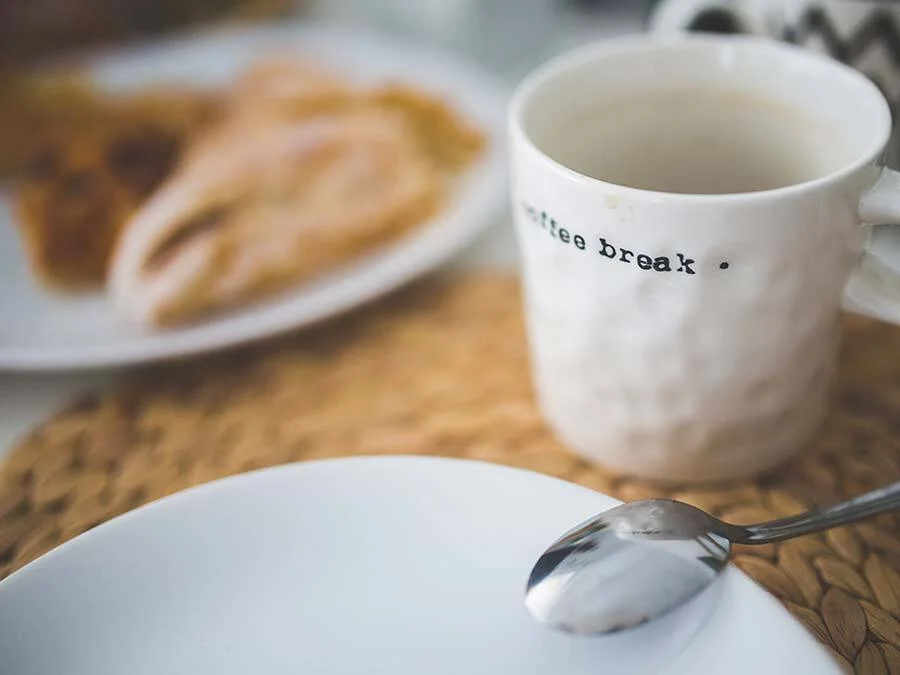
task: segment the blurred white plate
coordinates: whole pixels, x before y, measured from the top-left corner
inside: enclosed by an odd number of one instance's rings
[[[575,638],[543,629],[530,618],[523,604],[524,583],[536,555],[564,529],[614,502],[600,494],[541,475],[488,464],[431,458],[357,458],[285,466],[231,478],[184,492],[120,517],[73,540],[0,582],[0,646],[4,675],[178,675],[215,674],[414,675],[624,675],[726,673],[730,675],[840,675],[837,665],[779,603],[735,569],[729,570],[713,593],[665,621],[608,639]]]
[[[58,370],[121,365],[182,356],[227,347],[309,325],[377,297],[443,264],[471,242],[504,211],[506,200],[504,126],[507,91],[499,81],[457,57],[424,46],[353,29],[307,23],[291,23],[272,26],[214,31],[92,57],[87,63],[99,83],[111,90],[137,89],[157,82],[190,82],[225,85],[255,59],[272,50],[293,52],[331,65],[360,82],[375,82],[387,78],[419,85],[438,94],[488,133],[490,145],[486,155],[465,176],[449,205],[437,217],[419,227],[401,241],[277,297],[197,325],[156,333],[142,332],[118,318],[102,294],[71,296],[46,291],[31,273],[15,223],[9,198],[0,191],[0,368],[11,370]]]

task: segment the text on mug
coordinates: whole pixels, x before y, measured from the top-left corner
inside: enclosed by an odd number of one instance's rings
[[[675,253],[675,260],[668,256],[652,256],[615,245],[604,237],[598,237],[597,252],[604,257],[621,263],[634,264],[639,268],[646,271],[667,272],[679,272],[689,275],[695,275],[695,260],[681,253]],[[575,233],[570,229],[562,226],[544,211],[540,211],[524,202],[522,206],[528,219],[539,226],[552,238],[563,244],[572,246],[581,251],[588,251],[588,242],[583,235]],[[723,261],[718,267],[723,270],[729,269],[729,263]]]

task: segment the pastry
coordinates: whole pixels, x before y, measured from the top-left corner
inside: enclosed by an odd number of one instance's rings
[[[61,73],[39,77],[28,77],[15,71],[0,69],[0,89],[3,93],[3,101],[0,107],[0,180],[11,178],[24,166],[35,149],[36,139],[48,128],[66,125],[89,114],[96,109],[96,97],[88,81],[78,73]]]
[[[41,279],[55,288],[71,290],[102,286],[113,244],[127,218],[158,185],[175,165],[187,137],[213,114],[214,102],[198,95],[153,92],[134,97],[116,99],[97,96],[91,101],[33,128],[29,146],[16,180],[15,201],[18,218],[33,269]]]
[[[452,176],[462,171],[480,154],[485,144],[485,138],[482,132],[469,124],[455,111],[434,95],[407,85],[390,84],[374,89],[366,95],[367,104],[398,112],[406,118],[422,149],[442,171]]]
[[[329,270],[399,236],[435,213],[456,177],[481,151],[485,137],[437,98],[402,84],[367,88],[352,85],[323,67],[277,54],[251,67],[230,89],[223,119],[189,146],[176,171],[128,222],[116,245],[107,285],[113,302],[125,317],[148,328],[188,322],[275,292]]]
[[[400,235],[435,212],[439,204],[443,186],[434,165],[422,151],[405,115],[389,109],[351,105],[347,111],[288,116],[266,112],[232,115],[191,146],[178,169],[128,223],[115,248],[108,284],[113,303],[125,316],[145,326],[172,325],[240,304],[331,268]]]
[[[292,55],[275,54],[256,62],[241,75],[232,89],[229,98],[231,103],[230,110],[233,114],[242,111],[252,114],[264,111],[293,116],[308,114],[343,105],[356,94],[355,90],[339,75],[316,63],[298,60]]]
[[[326,112],[375,107],[397,112],[404,117],[421,148],[440,169],[450,174],[459,173],[483,150],[485,136],[436,96],[409,85],[392,83],[371,88],[354,87],[335,73],[315,63],[297,61],[292,55],[273,55],[254,64],[237,82],[231,96],[232,114],[244,112],[260,117],[273,116],[297,119],[304,116]]]

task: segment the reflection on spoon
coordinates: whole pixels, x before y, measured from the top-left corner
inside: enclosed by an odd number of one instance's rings
[[[715,579],[727,564],[733,543],[758,544],[774,542],[853,522],[900,506],[900,486],[899,482],[835,506],[757,525],[739,526],[726,523],[697,508],[677,501],[658,499],[627,503],[595,516],[564,535],[547,549],[534,566],[526,587],[526,606],[538,621],[566,632],[589,635],[605,634],[632,628],[681,606],[697,595]]]

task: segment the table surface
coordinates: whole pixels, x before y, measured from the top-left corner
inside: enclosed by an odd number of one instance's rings
[[[518,279],[513,272],[473,271],[467,274],[440,274],[322,326],[237,352],[134,372],[119,385],[80,400],[19,442],[0,472],[0,578],[95,525],[148,502],[201,483],[265,466],[346,456],[429,454],[506,464],[561,478],[625,500],[658,497],[679,498],[738,525],[766,521],[830,504],[900,479],[899,327],[861,317],[845,316],[845,338],[834,389],[834,405],[815,439],[789,463],[764,476],[713,486],[651,484],[609,472],[568,452],[545,425],[533,395]],[[779,599],[849,669],[863,675],[900,672],[900,515],[887,513],[862,523],[772,545],[736,548],[734,562]],[[490,250],[490,242],[484,242],[467,262]]]
[[[640,31],[643,24],[643,4],[632,0],[609,0],[597,4],[603,8],[586,14],[551,9],[556,5],[548,0],[515,0],[517,10],[526,5],[533,9],[529,12],[519,11],[523,25],[516,31],[499,31],[489,40],[462,39],[467,32],[466,22],[457,22],[457,30],[438,34],[423,20],[417,25],[397,26],[395,15],[387,16],[387,8],[410,4],[399,0],[381,0],[382,14],[371,11],[378,4],[357,0],[338,0],[314,9],[313,15],[324,19],[345,20],[368,24],[380,30],[410,33],[441,42],[478,60],[512,84],[549,55],[592,40]],[[18,438],[81,392],[106,386],[125,370],[106,370],[89,372],[31,375],[0,373],[0,458],[5,455]],[[507,216],[493,227],[452,265],[453,272],[464,274],[472,269],[495,268],[512,268],[516,265],[517,250],[510,220]],[[538,31],[543,36],[540,49],[527,49],[527,57],[522,56],[527,43]]]
[[[428,303],[437,326],[456,321],[456,331],[419,331],[417,319],[405,334],[408,341],[434,335],[445,342],[427,347],[445,356],[469,343],[458,332],[494,333],[492,354],[493,378],[483,377],[483,366],[461,357],[444,364],[431,379],[421,376],[421,363],[392,353],[373,361],[412,367],[363,379],[395,391],[394,380],[415,383],[399,414],[391,398],[368,392],[363,412],[347,415],[345,400],[303,400],[313,388],[294,387],[317,373],[340,391],[340,377],[358,379],[359,362],[335,368],[293,356],[282,340],[257,349],[259,369],[238,378],[248,392],[273,384],[267,373],[282,372],[279,400],[289,407],[268,416],[250,415],[257,425],[243,423],[238,437],[229,432],[234,415],[248,412],[225,407],[206,420],[201,437],[185,443],[185,435],[196,429],[191,417],[167,431],[168,462],[159,462],[159,437],[129,431],[134,424],[160,425],[170,413],[186,414],[175,402],[183,391],[222,392],[211,361],[196,363],[150,386],[115,390],[68,411],[21,444],[6,466],[5,480],[19,489],[6,492],[6,522],[17,519],[34,525],[11,542],[17,566],[93,524],[133,506],[129,494],[148,500],[192,484],[268,463],[325,457],[352,446],[359,455],[434,447],[469,458],[514,465],[554,475],[624,499],[665,496],[681,499],[737,523],[757,522],[830,503],[900,478],[900,444],[895,426],[900,366],[894,368],[898,329],[858,318],[847,318],[850,348],[843,355],[839,404],[810,450],[776,474],[713,489],[676,489],[663,495],[659,487],[608,474],[569,455],[544,428],[531,398],[521,334],[514,350],[497,324],[504,316],[507,331],[522,331],[514,278],[490,282],[474,272],[485,268],[515,270],[518,255],[509,216],[504,217],[451,266],[452,274],[469,276],[440,303]],[[848,672],[871,674],[900,671],[900,517],[888,513],[867,523],[777,545],[737,551],[736,564],[773,594],[833,652]],[[421,32],[479,60],[512,83],[551,54],[597,38],[640,31],[645,5],[637,0],[608,0],[592,3],[604,12],[548,11],[549,6],[566,6],[565,0],[379,0],[379,4],[414,9],[423,26],[395,26],[396,14],[384,21],[366,0],[327,0],[341,19],[356,17],[389,30]],[[17,439],[85,389],[101,389],[128,370],[33,376],[0,374],[0,458]],[[375,320],[372,312],[358,312],[332,325],[341,344],[357,321]],[[473,29],[472,19],[440,14],[450,8],[493,13]],[[91,471],[93,482],[58,468],[72,452],[89,464],[67,461],[65,465]],[[270,434],[275,425],[282,444],[264,443],[268,457],[260,457],[257,434]],[[355,353],[350,340],[342,358],[373,364],[370,352]],[[85,494],[103,487],[123,499],[86,499]],[[480,283],[476,294],[456,297],[466,311],[454,311],[453,295]],[[402,329],[404,294],[396,294],[387,304],[401,307],[396,319]],[[192,450],[191,470],[185,475],[181,453],[186,445]],[[490,427],[492,442],[459,444],[458,439],[482,438]],[[436,395],[452,398],[439,401],[443,415],[432,414]],[[237,445],[222,454],[220,438]],[[139,420],[130,413],[137,405],[145,411]],[[380,349],[407,349],[390,341]],[[236,397],[235,401],[259,401],[254,395]],[[315,341],[316,330],[298,339]],[[473,312],[473,297],[485,306]],[[205,402],[201,400],[192,409],[197,415]],[[104,417],[90,406],[104,406]],[[265,370],[272,359],[279,367]]]

